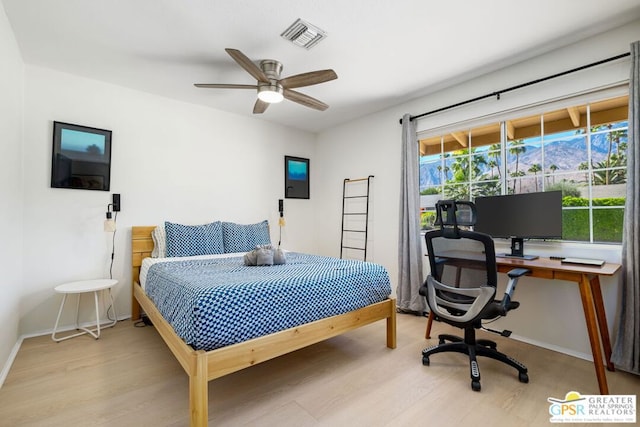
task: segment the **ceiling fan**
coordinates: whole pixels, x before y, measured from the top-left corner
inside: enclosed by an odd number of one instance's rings
[[[203,84],[197,83],[193,85],[200,88],[247,89],[257,89],[258,97],[253,109],[253,114],[262,114],[270,104],[280,102],[285,99],[298,103],[307,107],[322,111],[326,110],[329,106],[321,101],[291,89],[313,85],[337,79],[336,73],[332,69],[314,71],[295,75],[283,78],[280,77],[283,67],[279,61],[267,59],[260,61],[259,67],[240,51],[236,49],[226,48],[226,52],[244,69],[257,80],[257,85],[233,84]]]

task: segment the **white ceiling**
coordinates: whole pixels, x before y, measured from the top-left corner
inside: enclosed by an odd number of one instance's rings
[[[259,118],[292,127],[316,132],[423,95],[450,84],[497,69],[632,21],[640,17],[640,0],[462,0],[454,1],[432,0],[142,0],[2,0],[25,62],[251,117],[256,94],[253,90],[197,89],[192,83],[222,83],[255,84],[255,80],[232,60],[223,49],[229,47],[238,49],[255,61],[268,58],[280,60],[284,65],[283,76],[332,67],[339,79],[324,84],[296,89],[331,105],[327,111],[320,112],[289,101],[272,106]],[[295,46],[279,36],[298,17],[326,30],[328,37],[310,50]]]

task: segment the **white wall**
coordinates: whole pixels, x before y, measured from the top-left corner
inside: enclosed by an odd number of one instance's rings
[[[122,209],[117,219],[116,250],[114,277],[120,281],[116,288],[116,306],[121,315],[130,314],[130,225],[155,225],[167,220],[189,224],[198,224],[218,220],[252,223],[265,219],[271,220],[272,240],[277,241],[277,200],[283,197],[284,154],[311,158],[313,163],[315,136],[250,117],[244,117],[28,65],[25,72],[24,181],[24,284],[19,312],[21,335],[51,330],[61,298],[52,291],[57,284],[87,278],[108,277],[112,236],[102,231],[105,212],[112,193],[120,193]],[[111,192],[50,188],[52,121],[60,121],[112,130]],[[284,248],[313,252],[313,211],[309,200],[287,200],[285,204],[287,224],[283,233]],[[92,306],[87,298],[83,318],[88,321]],[[73,322],[72,308],[63,321],[66,326]]]
[[[0,158],[2,162],[0,169],[0,234],[0,269],[2,273],[0,281],[0,341],[0,368],[8,360],[18,339],[19,303],[23,288],[22,271],[22,163],[21,134],[23,114],[23,64],[18,47],[1,3],[0,4],[0,67]],[[4,372],[0,377],[0,385],[3,380]]]
[[[317,217],[324,219],[316,228],[318,247],[323,254],[335,255],[339,249],[341,184],[343,178],[374,174],[373,227],[375,231],[371,250],[374,261],[381,263],[389,270],[393,283],[397,283],[397,239],[400,174],[401,127],[399,120],[405,112],[415,115],[569,69],[629,51],[630,42],[640,39],[640,20],[628,25],[542,56],[360,119],[319,134],[316,157],[323,185],[316,208]],[[518,288],[517,297],[522,303],[521,308],[496,324],[496,328],[511,328],[521,339],[586,358],[591,355],[578,289],[574,283],[523,278]],[[628,77],[629,63],[628,58],[617,63],[573,74],[567,77],[503,95],[500,101],[492,99],[418,121],[418,129],[422,130],[510,109],[514,106],[544,101],[560,96],[617,82]],[[585,245],[567,244],[556,246],[530,244],[527,248],[540,254],[561,252],[566,255],[599,257],[616,262],[620,261],[620,247],[613,245]],[[613,328],[618,310],[618,278],[603,278],[602,285],[610,328]]]
[[[4,279],[0,285],[0,362],[4,362],[19,335],[50,331],[61,299],[52,289],[61,282],[108,275],[111,236],[102,232],[102,223],[111,192],[122,193],[122,211],[118,218],[114,277],[121,281],[116,290],[118,311],[123,315],[130,311],[130,225],[161,223],[164,219],[187,223],[201,223],[219,219],[250,223],[267,217],[272,224],[272,238],[277,240],[277,199],[283,197],[282,167],[284,154],[311,158],[311,200],[285,200],[286,222],[282,243],[289,249],[335,255],[339,253],[342,179],[374,176],[372,189],[370,259],[386,266],[395,284],[397,277],[397,242],[401,131],[398,120],[404,112],[419,113],[537,77],[560,71],[629,50],[629,43],[640,38],[640,21],[562,50],[352,122],[316,136],[250,118],[183,103],[124,88],[31,66],[25,70],[4,12],[0,16],[0,130],[3,164],[0,186],[4,202],[0,207],[3,242],[0,259]],[[525,339],[580,355],[590,355],[577,289],[568,283],[524,279],[517,292],[524,305],[501,323]],[[52,121],[56,120],[113,130],[112,192],[50,189]],[[589,86],[620,79],[620,67],[607,67],[603,73],[587,73],[573,76]],[[618,280],[604,280],[603,289],[611,325],[617,312]],[[476,115],[459,111],[437,118],[444,124]],[[529,102],[529,93],[509,95],[514,103]],[[616,247],[606,257],[612,260],[620,259]],[[579,256],[582,249],[569,245],[566,249]],[[90,310],[87,304],[82,313],[86,319]],[[71,324],[72,316],[64,317],[64,324]],[[540,251],[560,249],[544,247]]]
[[[326,255],[338,256],[340,251],[342,198],[343,182],[345,178],[353,179],[362,178],[372,175],[370,209],[370,235],[368,246],[368,260],[384,264],[394,281],[397,275],[397,252],[400,175],[400,159],[401,135],[398,123],[399,116],[393,118],[391,124],[388,112],[368,116],[332,130],[319,134],[316,156],[317,169],[322,187],[318,190],[319,202],[316,206],[317,217],[321,219],[316,230],[316,239],[319,251]]]

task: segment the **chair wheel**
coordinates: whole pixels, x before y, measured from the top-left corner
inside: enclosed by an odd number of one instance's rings
[[[519,381],[523,383],[527,383],[529,382],[529,378],[527,373],[521,372],[519,374]]]
[[[472,380],[471,385],[472,390],[475,391],[481,391],[481,386],[480,381],[478,381]]]
[[[430,362],[429,357],[427,356],[423,356],[422,359],[422,364],[425,366],[429,366]]]

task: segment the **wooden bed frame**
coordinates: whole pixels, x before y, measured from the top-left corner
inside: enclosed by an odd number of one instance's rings
[[[392,349],[396,347],[396,302],[393,298],[347,313],[323,319],[240,343],[206,352],[202,350],[195,350],[184,342],[162,316],[152,301],[146,296],[139,283],[139,274],[142,261],[145,257],[149,257],[153,248],[151,233],[155,226],[132,226],[132,320],[138,320],[142,309],[151,320],[161,336],[189,377],[190,419],[190,426],[208,426],[208,381],[316,343],[379,320],[386,319],[386,346]]]

